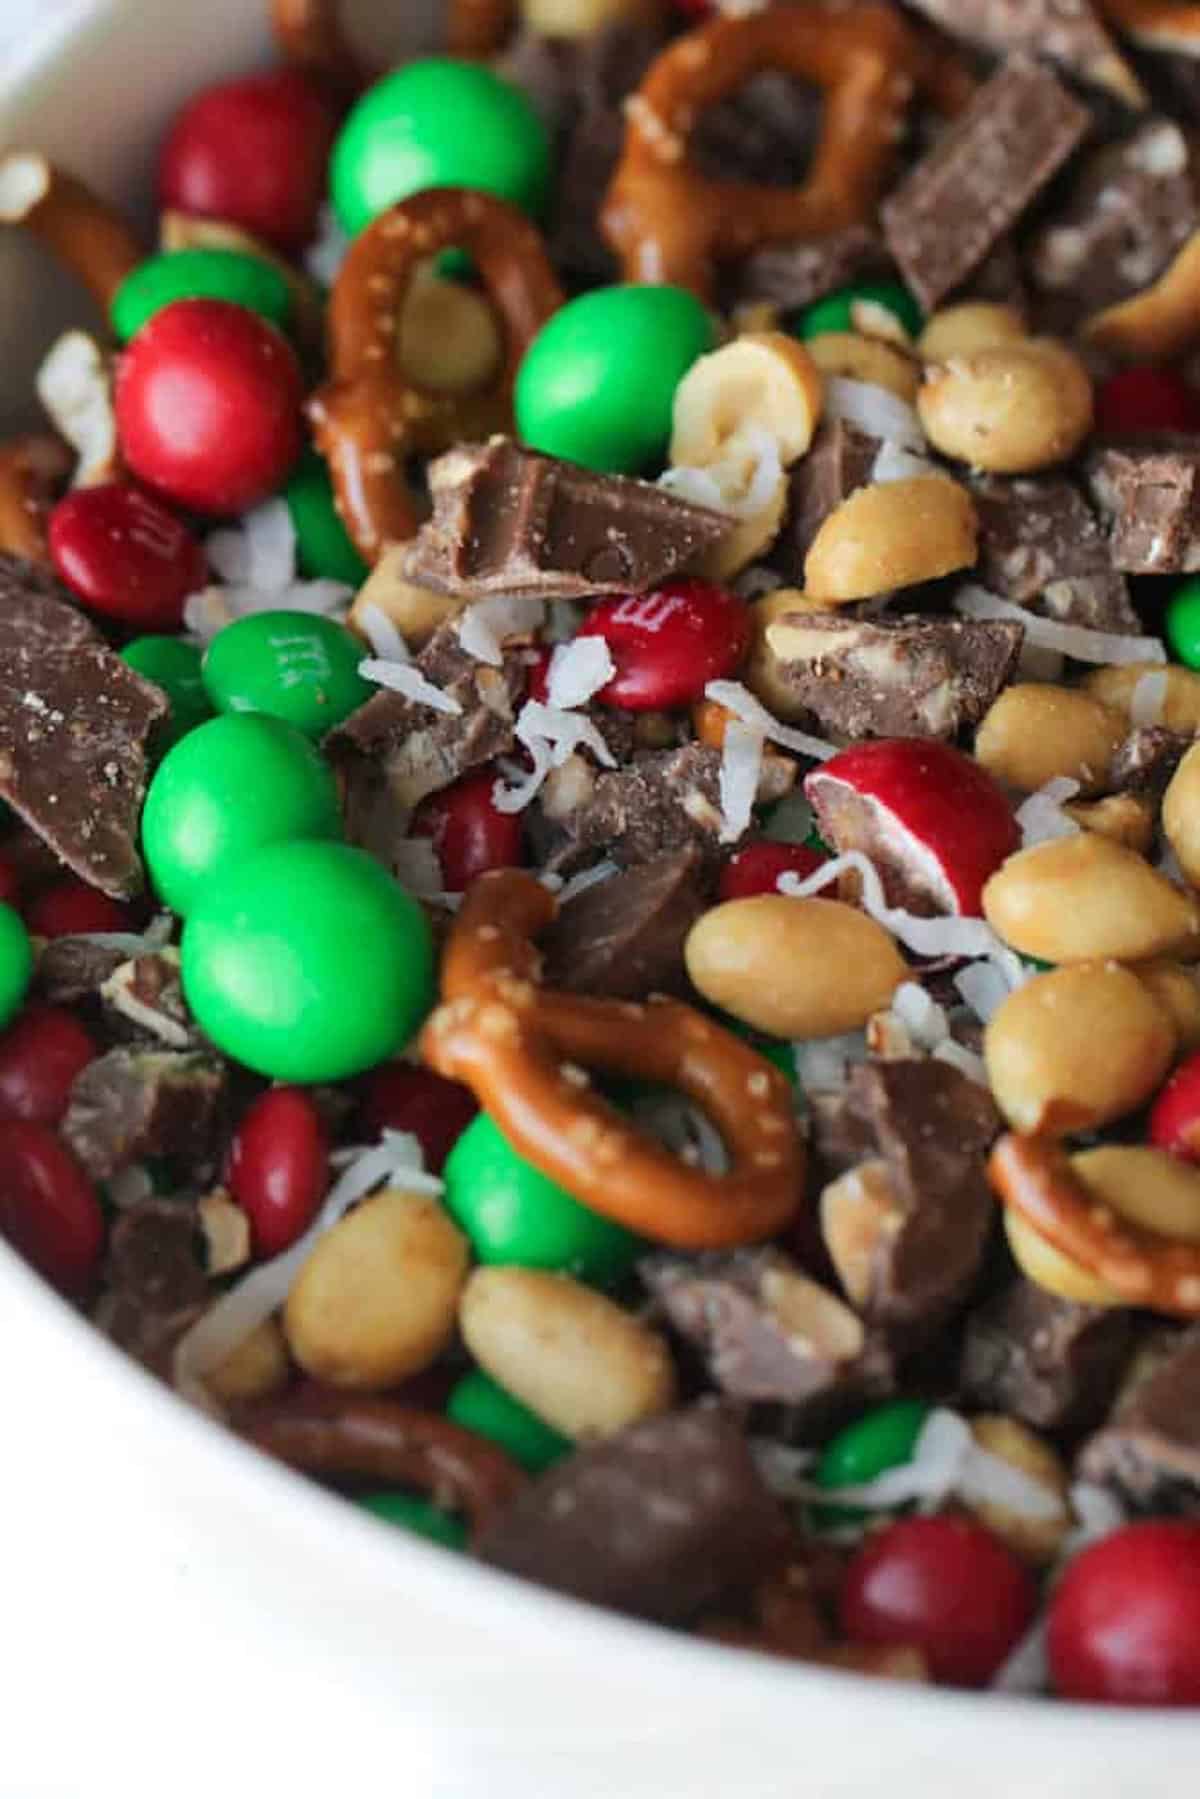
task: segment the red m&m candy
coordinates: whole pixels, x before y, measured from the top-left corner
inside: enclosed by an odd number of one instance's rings
[[[750,637],[750,614],[744,601],[729,591],[701,580],[687,579],[669,582],[648,594],[606,599],[592,609],[577,635],[604,637],[617,672],[597,696],[606,705],[628,710],[654,710],[681,707],[701,697],[708,682],[732,674],[746,653]]]
[[[1101,385],[1096,394],[1096,427],[1099,432],[1112,436],[1135,435],[1158,431],[1200,432],[1200,394],[1176,373],[1153,365],[1137,365],[1119,371]]]
[[[250,1220],[254,1252],[263,1258],[285,1251],[309,1226],[329,1184],[328,1145],[324,1125],[310,1097],[297,1087],[277,1087],[262,1095],[245,1113],[232,1144],[227,1177],[229,1189]]]
[[[66,1112],[72,1084],[79,1073],[99,1052],[82,1022],[72,1013],[60,1007],[36,1004],[24,1009],[0,1037],[0,1115],[30,1120],[49,1125],[57,1124]]]
[[[384,1129],[409,1132],[418,1138],[428,1170],[439,1174],[449,1152],[479,1110],[471,1090],[420,1065],[399,1061],[382,1065],[365,1078],[359,1125],[366,1139],[376,1139]]]
[[[128,907],[75,877],[67,877],[41,890],[24,908],[25,923],[32,934],[46,938],[93,933],[128,932],[136,929],[135,916]]]
[[[1053,1690],[1067,1698],[1131,1705],[1200,1706],[1200,1522],[1152,1521],[1127,1526],[1085,1549],[1069,1565],[1053,1595],[1048,1620],[1047,1645]]]
[[[74,1156],[45,1124],[23,1119],[0,1119],[0,1235],[62,1293],[71,1298],[84,1298],[94,1282],[104,1241],[103,1217],[93,1186]]]
[[[204,551],[195,537],[160,501],[129,484],[108,484],[74,490],[56,506],[48,524],[49,549],[58,575],[90,609],[139,629],[171,631],[180,627],[185,599],[203,586],[207,572]]]
[[[498,776],[493,768],[486,768],[463,778],[423,801],[413,817],[412,831],[432,839],[447,892],[463,892],[479,876],[494,869],[519,866],[524,860],[521,815],[501,812],[494,804],[493,794]]]
[[[815,871],[827,858],[808,845],[764,840],[746,845],[725,864],[719,879],[718,898],[722,902],[776,892],[780,874],[791,873],[803,878]]]

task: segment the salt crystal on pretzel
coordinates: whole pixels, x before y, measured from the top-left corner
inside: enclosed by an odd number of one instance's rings
[[[118,214],[76,178],[55,167],[41,152],[14,149],[0,155],[0,223],[26,228],[44,244],[68,270],[76,274],[105,312],[120,283],[143,259],[142,247]]]

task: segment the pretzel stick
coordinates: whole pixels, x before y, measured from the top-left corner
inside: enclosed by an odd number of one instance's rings
[[[50,559],[45,526],[60,489],[65,488],[73,469],[73,460],[66,446],[55,435],[25,436],[0,447],[0,551],[49,565]]]
[[[803,1162],[787,1080],[772,1065],[691,1007],[657,996],[642,1004],[558,993],[536,985],[538,958],[531,938],[554,914],[554,901],[532,876],[506,869],[484,876],[472,886],[452,928],[443,966],[444,1003],[428,1021],[420,1043],[425,1060],[439,1073],[469,1084],[512,1147],[587,1206],[654,1240],[685,1248],[726,1247],[768,1238],[790,1222],[802,1198]],[[587,1068],[664,1084],[686,1095],[711,1118],[727,1147],[732,1167],[720,1176],[690,1166],[641,1132],[589,1087]]]
[[[145,259],[141,246],[117,213],[79,181],[56,167],[38,152],[14,150],[0,156],[0,223],[25,227],[45,244],[63,265],[78,276],[107,315],[108,305],[124,278]]]
[[[467,1513],[473,1539],[525,1484],[525,1475],[497,1446],[436,1414],[416,1410],[384,1397],[310,1391],[265,1401],[244,1409],[234,1420],[240,1436],[290,1466],[328,1481],[367,1480],[419,1488],[436,1502]]]
[[[1041,1139],[1007,1134],[999,1140],[988,1162],[988,1179],[1001,1200],[1019,1214],[1052,1245],[1111,1287],[1127,1304],[1185,1317],[1200,1317],[1200,1247],[1174,1241],[1114,1215],[1080,1179],[1063,1149]]]

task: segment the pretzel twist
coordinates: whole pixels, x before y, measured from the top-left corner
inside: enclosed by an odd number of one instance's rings
[[[1200,56],[1200,5],[1184,3],[1179,0],[1099,0],[1099,9],[1108,22],[1142,48],[1164,52]]]
[[[710,295],[719,261],[739,258],[761,244],[832,233],[868,219],[894,161],[911,97],[920,86],[940,108],[952,112],[966,102],[973,84],[961,65],[909,29],[893,7],[870,3],[839,10],[790,4],[742,17],[720,16],[672,42],[652,63],[638,92],[626,102],[627,126],[622,157],[601,209],[601,229],[622,263],[626,280],[673,283]],[[687,138],[705,110],[762,70],[777,70],[816,83],[826,93],[821,135],[807,179],[791,189],[708,179],[688,160]]]
[[[370,562],[415,533],[419,519],[405,479],[404,460],[410,453],[433,454],[461,441],[482,437],[511,426],[512,392],[518,366],[530,340],[564,299],[538,233],[521,212],[493,196],[464,188],[425,189],[381,215],[355,241],[334,287],[328,324],[331,377],[310,400],[309,414],[317,444],[329,463],[339,511],[360,553]],[[421,388],[398,364],[396,327],[413,277],[438,252],[453,245],[469,251],[505,328],[505,359],[497,380],[482,393],[456,394]]]
[[[388,1398],[318,1390],[294,1393],[246,1407],[235,1420],[239,1434],[258,1448],[295,1468],[331,1482],[367,1480],[419,1488],[436,1502],[466,1513],[473,1540],[527,1483],[524,1473],[495,1445],[439,1415],[411,1408]]]
[[[286,61],[345,98],[353,98],[374,76],[350,42],[342,23],[340,0],[272,0],[271,21],[275,43]],[[501,48],[512,28],[514,0],[451,0],[446,10],[446,52],[453,56],[472,59],[488,57]]]
[[[46,533],[47,520],[60,492],[70,479],[75,461],[61,439],[48,434],[22,437],[0,446],[0,550],[49,566],[50,559]]]
[[[40,240],[66,269],[78,276],[106,315],[111,300],[123,280],[145,257],[139,242],[120,216],[81,181],[59,169],[39,152],[14,150],[0,156],[0,223],[23,227]]]
[[[1073,1168],[1065,1150],[1041,1138],[1007,1134],[999,1140],[988,1162],[988,1178],[998,1197],[1053,1246],[1111,1287],[1127,1304],[1182,1317],[1200,1317],[1200,1247],[1173,1240],[1117,1216],[1090,1192]]]
[[[540,959],[532,938],[554,918],[555,901],[534,877],[506,869],[484,876],[472,886],[452,928],[443,961],[443,1003],[428,1022],[420,1043],[425,1060],[439,1073],[468,1084],[513,1148],[590,1208],[655,1241],[683,1248],[722,1248],[767,1238],[786,1226],[802,1196],[803,1160],[787,1079],[753,1050],[688,1006],[655,995],[644,1005],[563,993],[539,987]],[[726,1144],[731,1164],[728,1174],[714,1175],[690,1166],[644,1135],[588,1086],[587,1068],[672,1086],[708,1114]]]

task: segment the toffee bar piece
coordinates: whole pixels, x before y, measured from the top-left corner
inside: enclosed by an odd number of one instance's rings
[[[564,904],[541,942],[549,987],[613,998],[641,999],[649,991],[680,991],[686,987],[683,947],[688,932],[705,908],[698,851],[690,847],[620,872],[583,890]]]
[[[1122,56],[1090,0],[910,0],[911,5],[936,25],[974,47],[1003,56],[1020,50],[1048,58],[1085,83],[1107,90],[1133,107],[1145,104],[1145,95],[1137,78]]]
[[[1087,465],[1092,496],[1110,524],[1110,555],[1115,569],[1132,574],[1168,574],[1200,570],[1200,442],[1192,440],[1176,442],[1160,441],[1114,445],[1098,451]]]
[[[1087,1306],[1057,1297],[1021,1277],[972,1313],[966,1329],[959,1384],[963,1399],[982,1409],[1008,1413],[1037,1429],[1072,1434],[1091,1425],[1107,1410],[1135,1345],[1134,1317],[1127,1309]]]
[[[1025,56],[1013,56],[978,92],[973,100],[883,204],[881,215],[886,241],[911,290],[928,312],[970,277],[1074,151],[1086,133],[1091,117],[1048,68]]]
[[[857,489],[869,483],[882,441],[837,417],[821,422],[808,454],[801,458],[789,473],[788,505],[784,525],[766,560],[788,581],[803,587],[805,558],[824,520]]]
[[[1164,1338],[1161,1345],[1152,1346],[1107,1423],[1085,1446],[1078,1467],[1082,1478],[1111,1486],[1133,1509],[1157,1514],[1179,1512],[1200,1518],[1200,1326]]]
[[[169,710],[163,692],[130,669],[105,643],[59,583],[34,565],[12,556],[0,556],[0,796],[76,875],[111,896],[121,898],[137,893],[144,882],[137,850],[138,818],[146,781],[146,743],[152,728]]]
[[[688,565],[727,536],[733,522],[716,512],[678,500],[649,482],[603,474],[522,449],[510,440],[497,437],[488,443],[456,447],[429,465],[433,515],[411,542],[403,563],[404,576],[422,586],[474,600],[498,593],[581,600],[612,591],[645,591]]]
[[[848,742],[865,737],[910,737],[953,738],[963,727],[977,725],[1013,673],[1024,634],[1019,623],[912,616],[873,620],[844,618],[834,613],[786,614],[767,627],[767,644],[777,660],[778,677],[825,731]]]
[[[224,1063],[205,1053],[118,1047],[89,1063],[75,1079],[60,1133],[93,1180],[107,1180],[142,1157],[172,1157],[193,1172],[215,1153],[223,1121],[228,1076]]]
[[[1136,634],[1143,629],[1131,603],[1125,577],[1113,568],[1106,533],[1080,493],[1069,481],[1055,477],[1008,479],[991,475],[971,484],[979,525],[979,576],[984,586],[1001,596],[1066,623],[1112,632]]]
[[[878,234],[866,226],[855,225],[824,238],[766,245],[731,265],[726,274],[731,305],[759,301],[787,309],[805,307],[839,288],[866,277],[885,275],[890,263]]]

